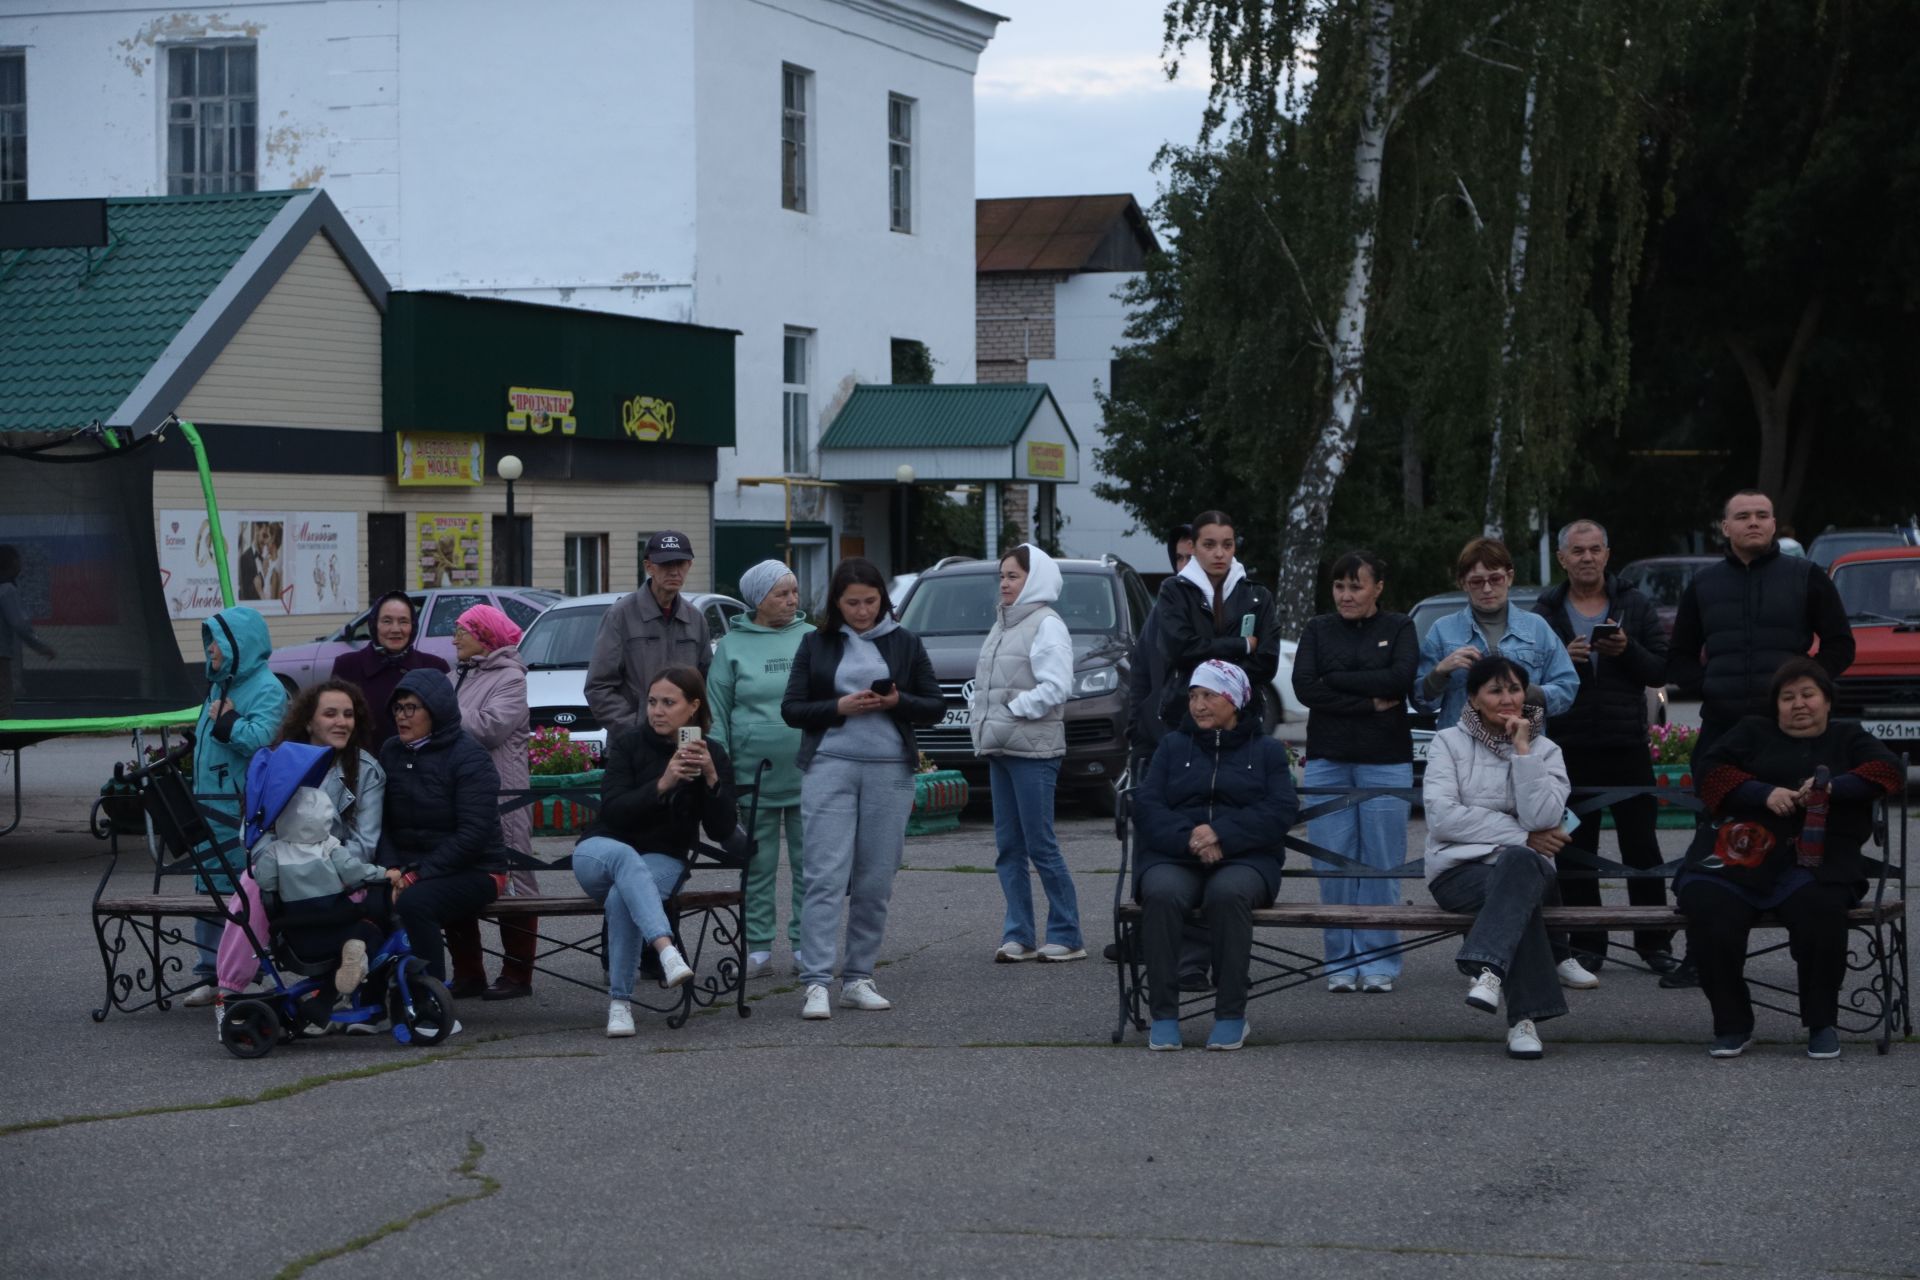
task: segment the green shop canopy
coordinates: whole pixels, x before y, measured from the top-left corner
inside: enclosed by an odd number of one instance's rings
[[[819,448],[821,479],[840,482],[894,484],[901,464],[911,465],[917,483],[1012,482],[1078,483],[1079,453],[1077,441],[1046,384],[976,384],[972,385],[858,385],[822,437]]]

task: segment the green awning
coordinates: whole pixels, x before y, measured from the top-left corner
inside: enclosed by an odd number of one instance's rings
[[[1078,444],[1047,384],[938,384],[934,385],[864,385],[856,387],[822,437],[819,448],[822,480],[894,484],[900,465],[911,465],[920,482],[1033,481],[1074,484],[1079,478]]]

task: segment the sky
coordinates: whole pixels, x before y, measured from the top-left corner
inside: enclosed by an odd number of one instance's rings
[[[1147,208],[1158,195],[1158,179],[1149,166],[1162,142],[1192,143],[1196,136],[1206,94],[1204,51],[1169,84],[1160,58],[1165,0],[971,0],[1007,19],[981,57],[975,83],[977,195],[984,198],[1044,195],[1131,193]]]

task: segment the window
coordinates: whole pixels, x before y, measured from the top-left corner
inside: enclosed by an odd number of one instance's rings
[[[470,608],[480,605],[489,605],[493,603],[487,595],[462,592],[441,591],[434,598],[425,633],[428,638],[440,638],[451,637],[459,617]]]
[[[811,464],[811,429],[809,415],[810,355],[812,331],[790,328],[785,331],[783,363],[783,470],[790,474],[807,474]]]
[[[496,603],[508,616],[515,625],[521,627],[524,632],[543,611],[541,606],[531,601],[516,596],[499,596]]]
[[[565,594],[574,596],[594,594],[607,591],[608,536],[603,533],[578,534],[570,533],[565,536]]]
[[[789,65],[782,66],[781,172],[783,208],[801,212],[808,211],[808,105],[813,77],[809,71]]]
[[[256,48],[252,43],[224,42],[214,44],[173,46],[167,50],[168,193],[174,195],[255,190],[257,177],[256,152],[257,95],[256,82]]]
[[[897,95],[888,95],[888,153],[890,226],[893,231],[907,233],[912,232],[912,143],[914,100]]]
[[[734,604],[715,599],[708,602],[703,612],[709,631],[710,643],[716,644],[730,629],[734,619],[742,615],[743,611]]]
[[[0,201],[27,199],[27,131],[24,52],[0,52]]]

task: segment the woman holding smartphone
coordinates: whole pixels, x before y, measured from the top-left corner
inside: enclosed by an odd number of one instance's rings
[[[1527,672],[1517,661],[1498,653],[1474,660],[1466,672],[1467,702],[1456,724],[1440,732],[1432,742],[1422,789],[1427,827],[1425,865],[1430,893],[1442,909],[1476,916],[1455,961],[1461,973],[1471,979],[1466,1004],[1493,1014],[1506,1002],[1509,1057],[1528,1059],[1544,1056],[1535,1023],[1567,1013],[1558,966],[1576,966],[1564,935],[1549,935],[1541,908],[1560,904],[1554,857],[1569,842],[1563,823],[1570,786],[1560,748],[1543,736],[1544,708],[1526,703]]]
[[[705,681],[695,668],[671,667],[657,675],[647,693],[644,722],[613,737],[606,758],[601,807],[597,819],[575,846],[573,870],[584,891],[605,905],[609,1011],[606,1033],[611,1038],[635,1034],[630,1004],[641,943],[657,951],[665,987],[679,987],[694,975],[675,945],[664,905],[686,875],[688,855],[702,831],[714,842],[730,837],[737,823],[733,771],[724,749],[704,737],[711,724]]]
[[[945,709],[931,663],[919,639],[894,621],[884,579],[872,561],[857,557],[842,562],[834,572],[820,629],[804,637],[796,653],[782,704],[782,719],[803,733],[797,764],[802,772],[801,805],[806,853],[801,945],[805,1020],[830,1019],[829,985],[839,960],[842,904],[847,912],[840,1006],[865,1011],[887,1010],[892,1004],[875,989],[873,975],[914,796],[913,773],[919,755],[913,726],[935,724]]]

